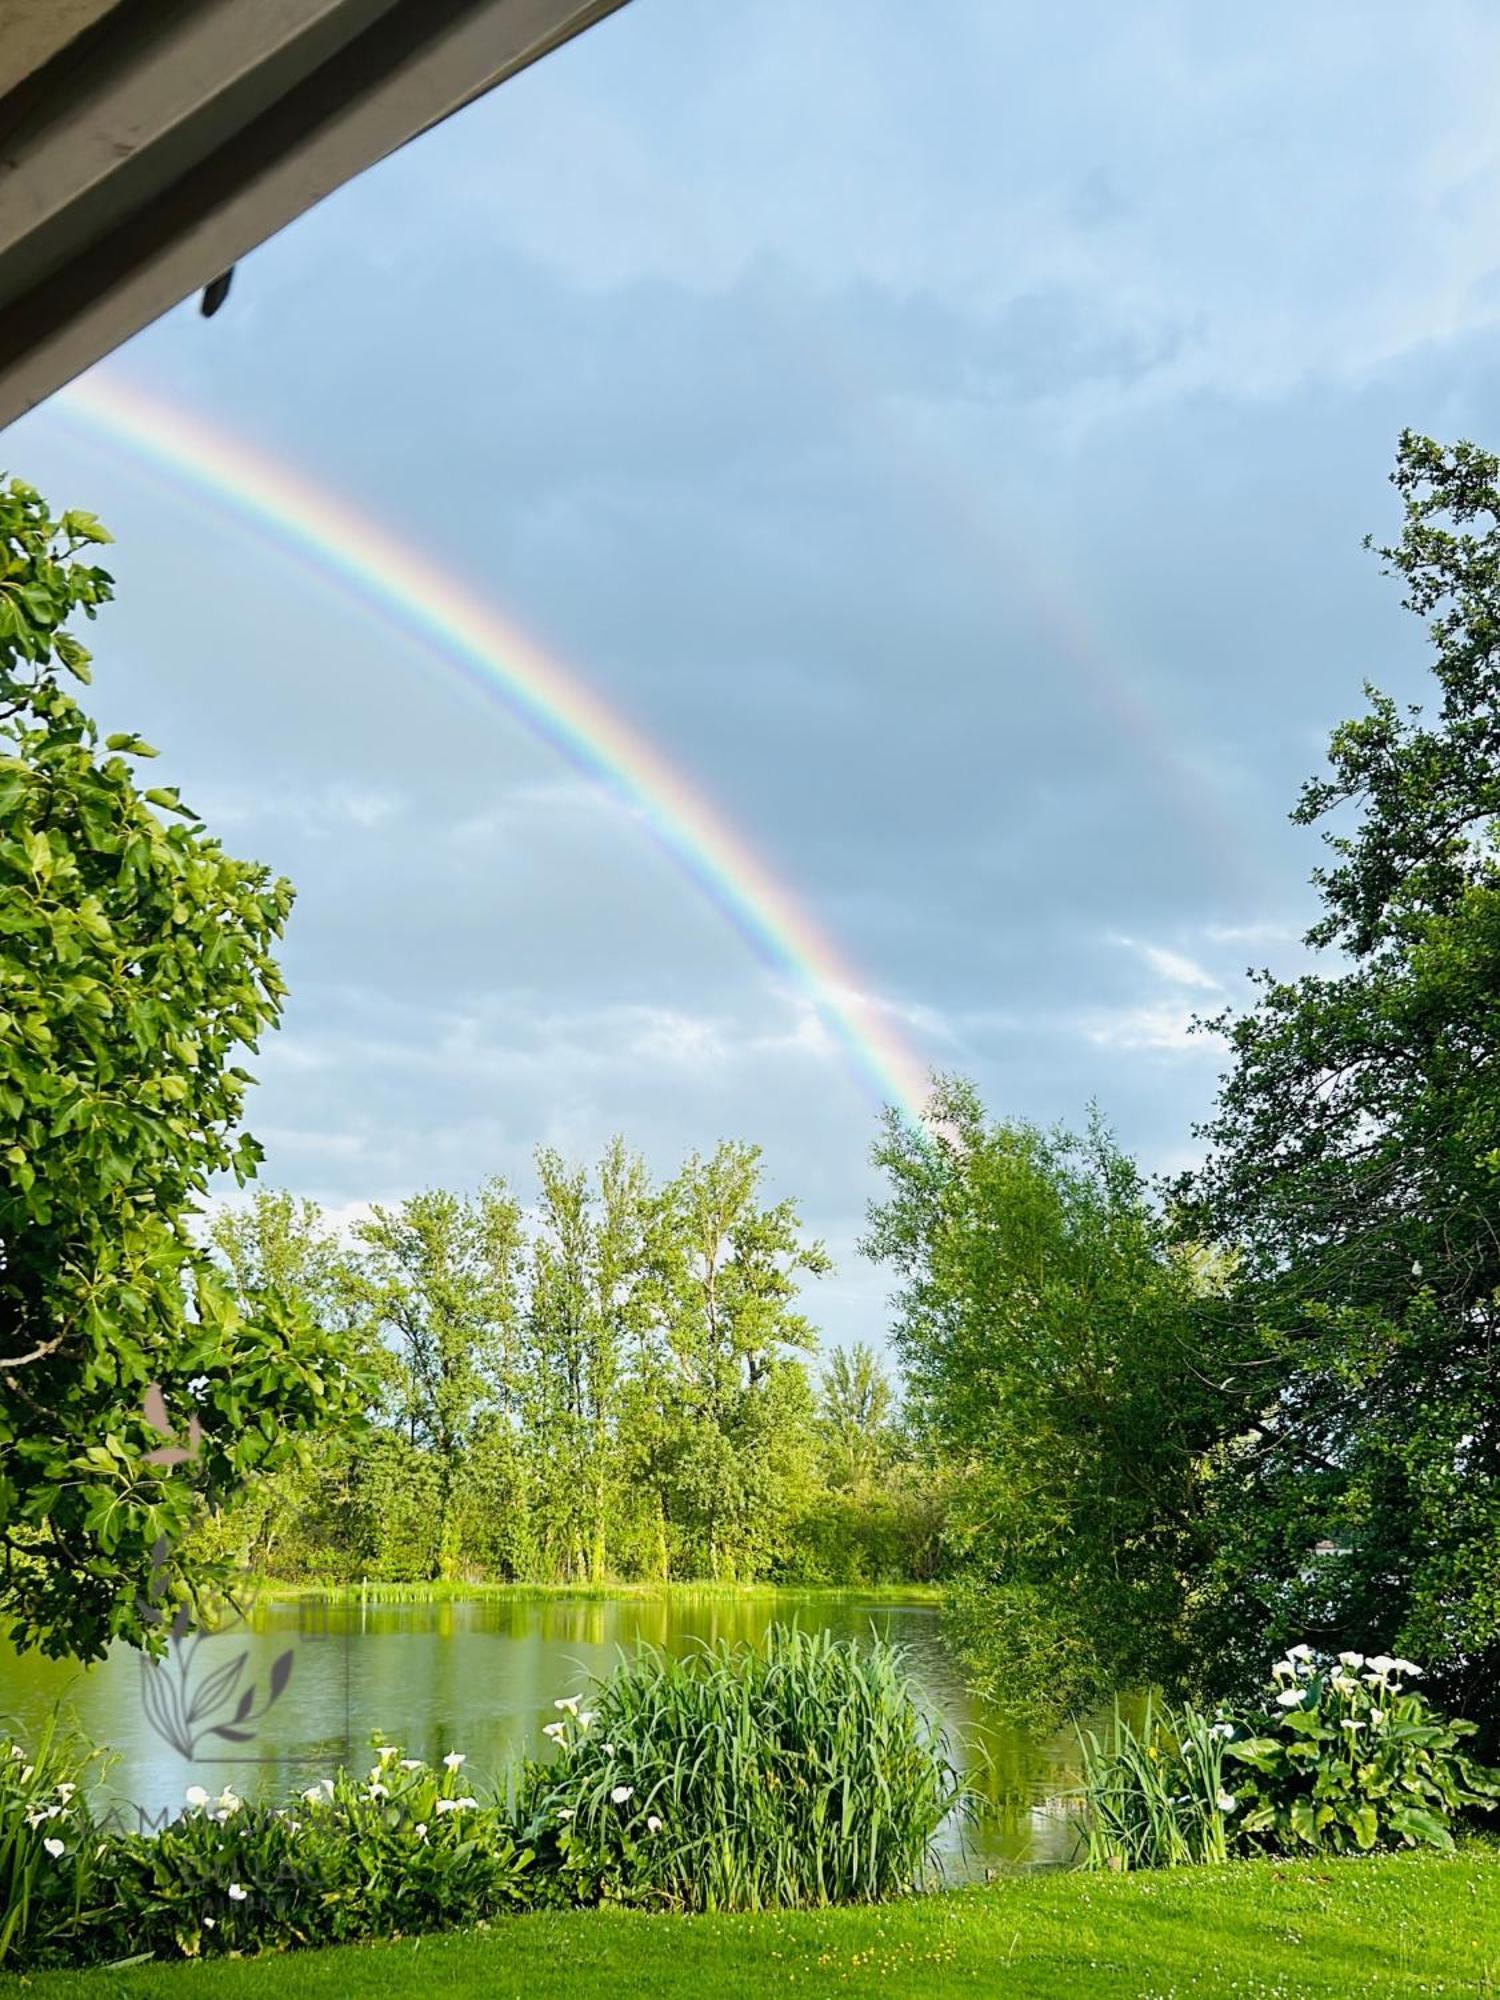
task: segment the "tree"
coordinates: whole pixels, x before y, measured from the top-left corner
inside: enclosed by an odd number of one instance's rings
[[[633,1335],[638,1329],[647,1211],[645,1166],[616,1138],[601,1160],[596,1191],[585,1168],[570,1168],[549,1148],[538,1151],[539,1215],[533,1242],[530,1293],[523,1319],[525,1338],[521,1407],[542,1534],[553,1545],[552,1573],[601,1581],[608,1572],[611,1536],[619,1528],[625,1470],[620,1443],[621,1401]]]
[[[75,612],[91,618],[111,594],[111,578],[82,554],[109,539],[89,514],[52,516],[35,490],[14,481],[0,495],[0,1603],[16,1644],[93,1659],[115,1637],[150,1646],[161,1634],[154,1599],[194,1600],[224,1577],[224,1564],[191,1544],[200,1511],[293,1457],[301,1440],[358,1402],[341,1346],[269,1293],[236,1304],[191,1234],[191,1217],[215,1173],[252,1174],[260,1151],[238,1127],[248,1075],[237,1058],[278,1022],[284,989],[273,954],[293,893],[259,866],[231,859],[171,787],[139,790],[132,762],[156,754],[136,735],[111,736],[104,747],[65,681],[89,681],[89,653],[66,625]],[[194,1446],[170,1443],[153,1417]]]
[[[673,1531],[690,1572],[718,1578],[754,1575],[812,1476],[813,1404],[804,1369],[794,1356],[814,1346],[814,1329],[796,1307],[799,1279],[831,1268],[822,1244],[804,1242],[793,1202],[760,1207],[761,1153],[755,1146],[725,1142],[706,1160],[695,1155],[663,1191],[655,1212],[648,1297],[655,1324],[650,1348],[641,1358],[642,1381],[651,1410],[641,1428],[652,1455],[643,1470],[660,1498],[664,1540]]]
[[[1173,1252],[1168,1229],[1135,1168],[1096,1118],[1081,1138],[1014,1123],[990,1124],[971,1086],[950,1079],[937,1086],[924,1129],[890,1116],[875,1156],[890,1180],[888,1198],[872,1207],[867,1252],[893,1265],[901,1279],[894,1334],[920,1430],[953,1479],[948,1538],[958,1568],[951,1627],[977,1685],[1002,1707],[1046,1720],[1080,1709],[1119,1688],[1181,1675],[1187,1583],[1198,1551],[1198,1463],[1215,1434],[1216,1396],[1196,1364],[1200,1283],[1191,1263]]]
[[[398,1358],[388,1414],[409,1445],[432,1454],[436,1477],[436,1575],[453,1575],[460,1553],[458,1502],[466,1457],[490,1417],[504,1408],[512,1389],[518,1263],[522,1240],[520,1208],[500,1181],[494,1179],[470,1201],[443,1191],[422,1192],[391,1211],[378,1206],[357,1232],[368,1249],[369,1304]]]
[[[1464,1712],[1500,1713],[1500,1201],[1500,570],[1500,460],[1466,443],[1449,449],[1404,433],[1393,478],[1405,506],[1400,541],[1379,553],[1404,585],[1406,606],[1429,621],[1439,701],[1431,718],[1368,688],[1369,709],[1333,733],[1328,774],[1306,786],[1293,816],[1302,825],[1327,820],[1331,862],[1315,876],[1325,907],[1307,942],[1335,956],[1330,967],[1287,982],[1260,973],[1257,1003],[1239,1019],[1218,1022],[1232,1045],[1204,1169],[1182,1192],[1191,1224],[1237,1250],[1234,1298],[1248,1360],[1231,1380],[1238,1416],[1219,1454],[1213,1486],[1215,1559],[1202,1580],[1201,1644],[1225,1682],[1245,1652],[1304,1637],[1333,1647],[1384,1648],[1422,1660]]]
[[[836,1490],[858,1494],[868,1492],[892,1455],[891,1422],[894,1398],[890,1380],[872,1348],[858,1342],[850,1349],[834,1349],[822,1379],[819,1412],[824,1461],[830,1483]]]
[[[372,1403],[390,1392],[395,1364],[372,1323],[369,1292],[348,1249],[314,1201],[257,1187],[246,1204],[217,1209],[207,1234],[236,1302],[247,1311],[257,1297],[272,1295],[295,1304],[308,1320],[359,1358],[360,1378]],[[375,1444],[365,1423],[352,1417],[336,1432],[319,1438],[302,1460],[256,1482],[214,1513],[209,1529],[242,1569],[285,1576],[302,1573],[310,1556],[315,1571],[331,1544],[347,1543],[360,1533],[353,1525],[367,1494]]]

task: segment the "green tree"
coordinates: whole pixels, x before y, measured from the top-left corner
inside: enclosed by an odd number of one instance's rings
[[[243,1205],[218,1207],[207,1234],[237,1303],[248,1311],[256,1298],[268,1295],[293,1303],[305,1318],[359,1356],[361,1377],[373,1409],[392,1387],[394,1360],[372,1325],[369,1292],[347,1247],[313,1200],[257,1187]],[[350,1418],[340,1429],[313,1440],[300,1461],[253,1483],[213,1515],[210,1531],[241,1569],[285,1577],[345,1572],[334,1551],[370,1542],[369,1526],[355,1527],[370,1482],[372,1450],[378,1449],[365,1422]]]
[[[893,1456],[892,1419],[895,1401],[890,1379],[872,1348],[862,1342],[849,1349],[833,1349],[823,1375],[819,1403],[819,1420],[824,1464],[830,1485],[841,1492],[868,1493]]]
[[[639,1312],[647,1221],[647,1186],[644,1165],[616,1138],[600,1162],[596,1190],[585,1168],[570,1168],[549,1148],[536,1154],[539,1198],[526,1311],[522,1411],[541,1534],[551,1547],[551,1574],[601,1580],[608,1574],[610,1547],[624,1503],[620,1429],[622,1392]]]
[[[470,1200],[440,1190],[418,1194],[391,1211],[378,1206],[357,1231],[366,1248],[370,1307],[397,1361],[387,1414],[409,1445],[431,1454],[435,1470],[436,1574],[454,1575],[460,1558],[460,1498],[467,1455],[490,1418],[507,1407],[513,1392],[518,1267],[522,1243],[521,1210],[502,1183],[495,1179]]]
[[[706,1160],[694,1155],[662,1193],[654,1217],[649,1294],[655,1335],[640,1361],[650,1409],[640,1428],[650,1458],[644,1469],[661,1507],[664,1538],[677,1544],[672,1558],[692,1573],[728,1579],[759,1574],[812,1479],[814,1401],[798,1354],[813,1349],[815,1332],[797,1307],[800,1280],[831,1268],[822,1244],[805,1242],[794,1203],[761,1206],[762,1158],[755,1146],[726,1141]]]
[[[1329,820],[1330,863],[1315,876],[1325,907],[1307,942],[1333,956],[1325,967],[1287,982],[1262,973],[1257,1003],[1238,1020],[1224,1019],[1232,1060],[1211,1124],[1209,1164],[1184,1193],[1193,1226],[1236,1250],[1233,1296],[1247,1361],[1228,1381],[1235,1408],[1213,1481],[1215,1559],[1202,1580],[1201,1643],[1221,1681],[1233,1679],[1239,1659],[1291,1638],[1404,1653],[1425,1663],[1463,1713],[1500,1708],[1500,1096],[1500,460],[1466,443],[1450,449],[1405,433],[1393,477],[1405,507],[1400,541],[1380,553],[1431,632],[1438,699],[1431,715],[1368,689],[1369,709],[1333,733],[1329,773],[1306,786],[1293,817],[1303,825]]]
[[[951,1473],[950,1547],[958,1566],[951,1625],[977,1684],[1001,1706],[1042,1719],[1077,1710],[1118,1688],[1180,1674],[1187,1585],[1197,1551],[1197,1466],[1214,1433],[1217,1399],[1195,1365],[1195,1320],[1202,1289],[1189,1262],[1173,1253],[1168,1230],[1135,1169],[1096,1118],[1082,1138],[987,1120],[972,1087],[950,1080],[938,1084],[924,1130],[890,1116],[875,1156],[890,1180],[888,1197],[873,1208],[867,1250],[900,1274],[895,1339],[924,1438]]]
[[[248,1075],[237,1058],[278,1022],[284,988],[272,953],[292,905],[289,885],[227,855],[170,786],[140,791],[131,762],[156,754],[136,735],[112,735],[105,744],[65,683],[90,679],[89,654],[66,624],[76,612],[91,618],[112,593],[109,575],[82,554],[109,538],[89,514],[52,516],[36,491],[15,481],[0,493],[0,1605],[16,1643],[93,1659],[116,1637],[149,1646],[161,1633],[153,1599],[192,1600],[222,1579],[226,1566],[192,1540],[201,1513],[296,1454],[300,1442],[359,1402],[340,1344],[269,1293],[237,1304],[192,1236],[190,1220],[215,1173],[252,1174],[259,1148],[237,1129]]]

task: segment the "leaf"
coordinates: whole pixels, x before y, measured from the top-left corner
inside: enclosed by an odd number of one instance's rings
[[[294,1656],[292,1649],[287,1649],[273,1663],[270,1679],[270,1690],[268,1705],[276,1700],[284,1690],[291,1676]]]

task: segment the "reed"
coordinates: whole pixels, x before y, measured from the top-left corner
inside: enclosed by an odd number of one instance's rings
[[[559,1702],[555,1760],[526,1767],[517,1808],[525,1839],[555,1863],[558,1880],[577,1902],[619,1901],[689,1910],[753,1910],[874,1900],[912,1890],[928,1878],[937,1829],[961,1796],[945,1741],[924,1715],[898,1649],[878,1642],[862,1647],[794,1627],[772,1626],[757,1645],[717,1643],[678,1658],[642,1644],[586,1697]]]
[[[1148,1700],[1138,1728],[1115,1707],[1111,1730],[1104,1736],[1093,1730],[1079,1731],[1084,1766],[1082,1804],[1087,1846],[1085,1866],[1125,1871],[1225,1861],[1230,1847],[1226,1814],[1234,1810],[1233,1796],[1224,1789],[1223,1762],[1230,1727],[1187,1705],[1177,1709]]]

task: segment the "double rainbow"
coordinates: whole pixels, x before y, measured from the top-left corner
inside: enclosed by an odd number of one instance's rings
[[[51,407],[138,458],[224,504],[333,587],[390,622],[491,697],[633,812],[690,882],[743,937],[775,975],[804,996],[876,1098],[918,1118],[929,1091],[925,1066],[900,1032],[893,1010],[871,995],[825,931],[727,819],[653,743],[470,585],[344,499],[237,436],[106,372],[97,371],[66,389]]]

